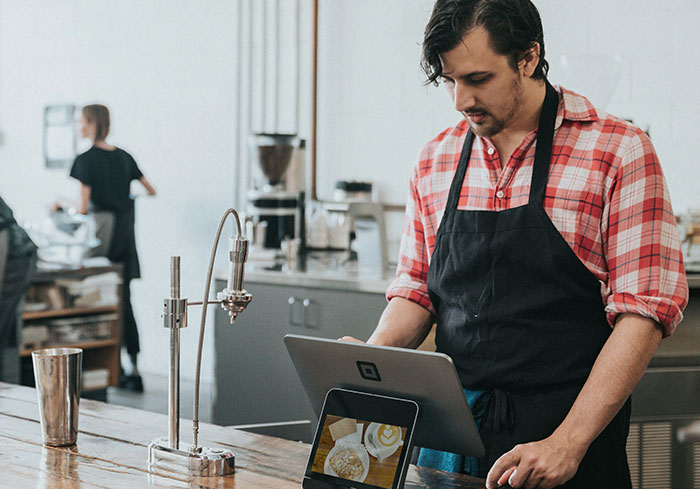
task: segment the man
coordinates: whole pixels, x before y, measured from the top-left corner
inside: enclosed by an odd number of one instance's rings
[[[387,292],[389,303],[368,343],[414,348],[421,343],[436,320],[436,348],[453,358],[486,447],[486,456],[475,462],[439,452],[421,451],[420,464],[486,476],[489,489],[508,483],[513,487],[609,489],[632,488],[625,452],[630,410],[629,396],[663,337],[671,334],[682,317],[688,294],[674,216],[657,156],[646,134],[629,124],[594,108],[587,99],[563,88],[554,89],[547,80],[543,31],[538,10],[529,0],[437,0],[425,32],[422,64],[430,82],[442,81],[464,120],[427,143],[412,174],[397,276]]]

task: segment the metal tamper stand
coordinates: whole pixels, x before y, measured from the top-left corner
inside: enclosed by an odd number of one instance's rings
[[[206,281],[203,302],[190,302],[185,298],[180,298],[180,256],[171,256],[170,267],[171,282],[170,297],[164,300],[163,325],[170,330],[169,410],[169,436],[155,439],[148,446],[148,459],[149,469],[161,469],[191,476],[219,476],[233,473],[235,466],[235,455],[227,449],[198,447],[199,418],[199,387],[202,352],[207,306],[211,304],[219,304],[228,311],[232,325],[238,314],[244,310],[253,297],[243,288],[244,265],[247,259],[248,249],[248,241],[242,234],[240,220],[235,210],[231,208],[226,211],[220,222],[212,250]],[[193,444],[179,443],[180,380],[179,376],[180,364],[180,329],[187,327],[187,306],[202,305],[201,320],[196,365],[193,422]],[[216,295],[218,300],[208,301],[215,256],[224,224],[228,215],[233,215],[236,221],[237,235],[229,238],[229,275],[226,289]]]

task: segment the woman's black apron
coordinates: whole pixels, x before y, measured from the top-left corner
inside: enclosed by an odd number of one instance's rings
[[[140,265],[136,248],[135,233],[135,214],[134,201],[130,198],[127,207],[128,208],[118,211],[107,211],[112,213],[114,217],[114,225],[107,256],[112,262],[124,264],[124,276],[125,280],[129,281],[136,278],[140,278]]]
[[[578,258],[550,220],[542,205],[548,178],[558,101],[557,93],[549,82],[538,128],[535,158],[528,205],[501,211],[457,210],[458,201],[470,156],[474,136],[471,129],[466,138],[437,235],[427,280],[429,295],[437,313],[436,350],[452,356],[463,386],[469,390],[485,390],[480,429],[487,453],[480,461],[480,476],[484,476],[495,460],[517,444],[540,440],[550,436],[567,415],[611,331],[606,319],[599,281]],[[625,447],[629,424],[630,400],[589,449],[575,477],[563,487],[593,489],[631,489]]]
[[[122,343],[126,348],[129,355],[133,356],[139,353],[140,349],[138,330],[130,298],[130,281],[140,277],[140,267],[135,238],[135,208],[133,199],[129,199],[128,208],[118,211],[108,211],[95,209],[95,212],[100,213],[109,212],[113,218],[113,227],[109,246],[107,250],[107,257],[111,262],[123,264],[123,272],[122,303],[123,308],[122,313]]]

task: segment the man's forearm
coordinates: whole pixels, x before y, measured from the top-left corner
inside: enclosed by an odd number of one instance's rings
[[[605,344],[594,365],[589,377],[566,418],[552,436],[560,437],[581,450],[580,456],[583,457],[590,444],[605,428],[617,413],[640,379],[657,348],[662,337],[661,327],[652,320],[633,314],[625,314],[620,317],[611,335]]]
[[[434,321],[434,316],[427,310],[421,306],[404,298],[393,297],[382,314],[377,327],[367,342],[371,344],[409,348],[416,348],[422,343],[429,331]]]

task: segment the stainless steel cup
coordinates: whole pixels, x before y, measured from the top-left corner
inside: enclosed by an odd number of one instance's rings
[[[78,414],[83,350],[78,348],[52,348],[33,351],[32,356],[36,389],[44,444],[51,446],[64,446],[76,443],[78,427]]]

